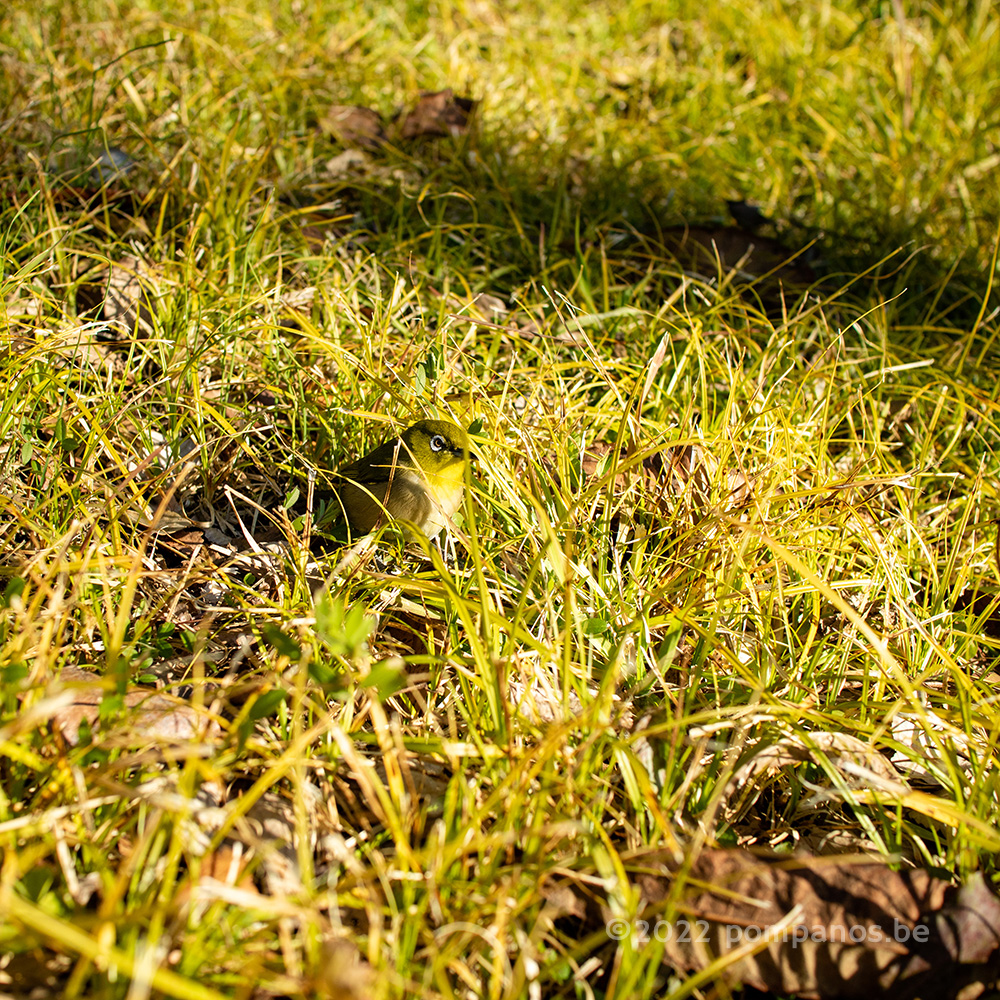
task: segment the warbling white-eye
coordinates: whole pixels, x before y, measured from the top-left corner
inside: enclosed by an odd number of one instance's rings
[[[338,471],[337,493],[350,527],[356,534],[364,534],[389,521],[409,522],[431,539],[446,526],[461,504],[465,480],[465,469],[471,454],[468,434],[453,422],[438,420],[422,420],[407,428],[399,437],[385,443],[370,453]]]

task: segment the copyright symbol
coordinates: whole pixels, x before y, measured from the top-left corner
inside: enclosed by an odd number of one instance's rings
[[[629,934],[631,927],[629,921],[619,918],[610,920],[607,925],[606,930],[609,937],[614,940],[619,941],[624,940]]]

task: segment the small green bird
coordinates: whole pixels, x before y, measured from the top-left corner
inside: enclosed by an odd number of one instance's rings
[[[387,521],[409,522],[431,539],[449,523],[461,504],[465,481],[465,471],[471,452],[468,435],[460,426],[444,420],[422,420],[406,429],[399,437],[385,443],[370,453],[338,471],[337,495],[352,531],[364,535]],[[409,538],[413,532],[404,530]]]

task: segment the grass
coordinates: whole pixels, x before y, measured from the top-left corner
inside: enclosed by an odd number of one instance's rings
[[[654,949],[571,934],[545,890],[568,867],[601,881],[615,915],[634,915],[628,855],[660,844],[689,854],[711,844],[870,853],[891,863],[997,877],[996,749],[998,395],[996,86],[999,19],[991,4],[767,3],[490,6],[245,5],[241,8],[87,4],[12,4],[0,23],[0,301],[3,305],[0,407],[0,698],[0,976],[13,996],[38,987],[60,996],[711,996],[711,988],[663,968]],[[473,424],[481,457],[459,527],[440,548],[315,554],[307,498],[336,466],[429,414]],[[779,220],[792,247],[818,239],[814,287],[779,297],[762,281],[749,290],[724,262],[694,271],[655,242],[669,226],[724,223],[726,198],[745,197]],[[338,145],[316,127],[330,104],[366,104],[386,116],[445,86],[481,101],[469,134],[394,145],[344,166]],[[220,726],[219,739],[150,745],[122,697],[137,682],[170,691]],[[106,678],[101,714],[75,745],[58,725],[60,670],[84,665]],[[125,201],[84,191],[93,159],[111,145],[135,158]],[[858,777],[859,746],[891,758],[906,786]],[[191,525],[172,542],[148,526],[164,498]],[[345,936],[375,971],[349,972]],[[101,311],[110,282],[128,308]]]

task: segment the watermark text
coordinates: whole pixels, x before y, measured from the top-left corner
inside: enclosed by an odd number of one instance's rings
[[[790,944],[793,948],[808,943],[830,943],[875,945],[891,942],[897,944],[926,943],[930,936],[930,927],[923,923],[914,927],[894,919],[891,926],[886,927],[876,924],[809,925],[801,923],[788,926],[771,933],[771,928],[765,926],[712,922],[702,919],[679,918],[673,921],[656,921],[613,919],[606,924],[607,935],[615,940],[625,940],[634,934],[639,943],[652,941],[682,944],[705,943],[723,943],[730,949],[745,944],[752,944],[764,940]]]

